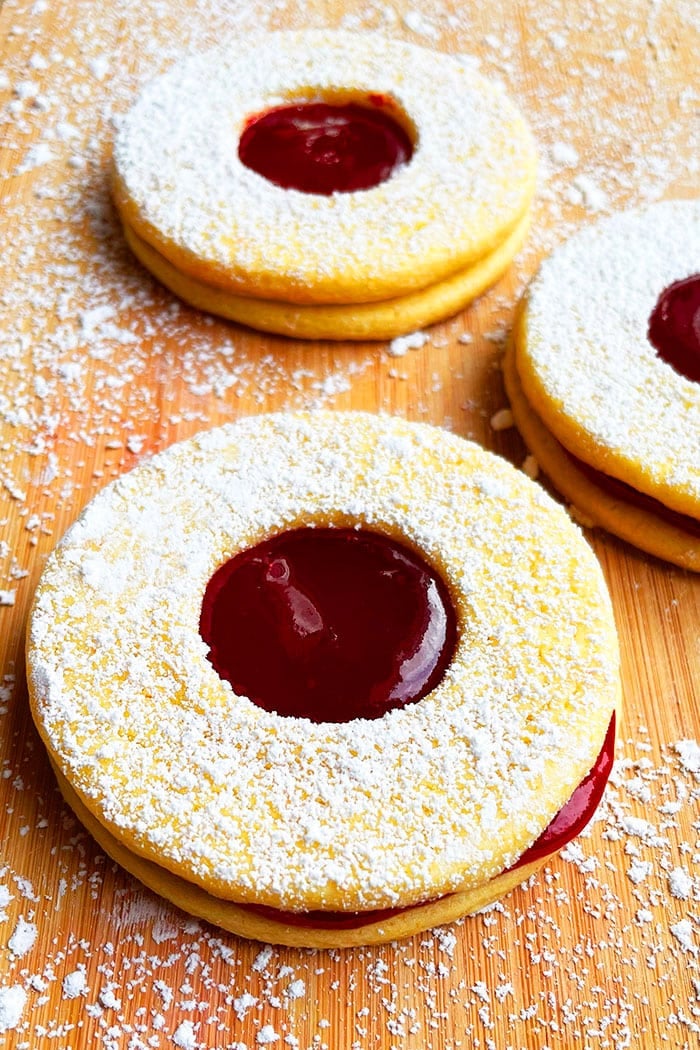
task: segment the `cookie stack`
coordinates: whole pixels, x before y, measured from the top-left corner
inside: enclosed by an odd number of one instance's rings
[[[642,210],[617,214],[579,232],[545,259],[521,306],[505,364],[506,385],[517,425],[546,474],[589,523],[600,525],[643,550],[685,568],[700,571],[700,219],[700,200],[662,202]]]
[[[153,889],[190,911],[242,935],[283,943],[325,946],[391,941],[478,909],[518,884],[583,827],[597,804],[612,764],[619,677],[615,625],[601,569],[579,530],[545,491],[497,456],[438,428],[356,412],[254,416],[177,444],[102,490],[50,557],[36,593],[26,647],[32,712],[67,800],[107,852]],[[352,571],[340,612],[293,552],[301,536],[304,546],[347,534],[380,553],[379,579],[366,588]],[[375,582],[384,595],[395,576],[419,601],[399,644],[375,629],[377,652],[368,660],[361,622],[373,613]],[[341,707],[348,676],[347,643],[352,667],[375,667],[360,706]],[[275,662],[286,682],[301,676],[302,688],[263,692]],[[337,674],[327,678],[324,695],[305,696],[304,677],[318,683],[337,658]],[[260,607],[258,640],[249,637],[253,605]],[[255,592],[254,603],[235,597]]]
[[[265,331],[313,339],[386,339],[454,314],[503,274],[525,238],[535,182],[535,149],[525,121],[500,88],[488,82],[461,59],[375,35],[328,31],[270,33],[248,44],[244,55],[232,48],[185,59],[146,87],[121,124],[114,151],[114,195],[128,242],[143,264],[176,294],[197,307]],[[385,164],[375,164],[378,139],[388,148]]]

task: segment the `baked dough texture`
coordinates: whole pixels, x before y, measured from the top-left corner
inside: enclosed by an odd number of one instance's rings
[[[482,885],[410,907],[388,916],[368,913],[365,923],[355,926],[296,925],[282,912],[275,916],[211,895],[203,889],[129,850],[100,823],[81,801],[62,774],[54,768],[62,794],[84,825],[109,856],[154,891],[187,912],[240,936],[269,943],[300,947],[329,948],[349,947],[385,943],[405,938],[433,927],[443,925],[486,907],[527,880],[542,866],[546,858],[504,872]]]
[[[546,472],[586,516],[647,551],[689,568],[700,568],[700,542],[697,535],[612,496],[585,478],[567,458],[564,449],[592,468],[621,481],[679,514],[700,522],[700,385],[683,376],[659,356],[646,335],[650,316],[663,289],[698,272],[700,265],[700,200],[660,202],[645,209],[620,213],[583,230],[556,249],[542,264],[521,305],[514,328],[512,362],[506,365],[506,379],[516,421]]]
[[[482,77],[465,60],[373,34],[309,30],[264,34],[249,43],[244,54],[235,46],[184,59],[146,86],[120,125],[114,148],[114,197],[129,239],[142,261],[167,283],[168,267],[188,286],[209,297],[207,308],[238,320],[241,299],[261,300],[247,311],[246,323],[256,324],[262,316],[269,331],[286,304],[351,308],[359,304],[399,302],[411,305],[403,330],[420,322],[412,296],[448,281],[499,250],[499,266],[488,281],[498,278],[520,245],[513,231],[523,229],[535,187],[536,153],[526,122],[501,89]],[[414,140],[414,155],[387,180],[370,189],[325,196],[281,188],[245,166],[238,157],[237,144],[247,120],[274,107],[313,100],[329,102],[364,101],[377,96],[387,98]],[[341,337],[317,318],[316,329],[326,338],[379,338],[383,321],[361,325],[356,336],[348,319]],[[482,289],[469,281],[458,300],[447,298],[441,308],[452,313]],[[436,314],[434,301],[423,311],[426,324]]]
[[[514,418],[521,435],[542,469],[557,489],[573,506],[577,520],[590,526],[599,526],[643,551],[685,569],[700,571],[700,533],[691,534],[687,529],[643,506],[636,505],[596,483],[595,477],[584,471],[552,434],[533,410],[524,395],[515,363],[514,347],[511,343],[506,352],[503,368],[505,385]]]
[[[182,885],[222,903],[206,912],[215,922],[225,903],[258,903],[287,911],[363,911],[421,904],[449,894],[473,891],[472,902],[534,842],[590,770],[598,755],[619,696],[618,652],[613,616],[600,568],[579,530],[543,490],[498,457],[438,428],[362,413],[321,412],[250,417],[175,445],[108,486],[89,505],[50,557],[36,592],[28,630],[27,663],[32,713],[61,780],[107,849],[112,841],[124,866],[163,872],[155,887],[183,904]],[[218,678],[198,629],[203,592],[215,569],[238,552],[286,529],[312,525],[361,527],[383,532],[420,551],[441,572],[453,598],[459,634],[455,655],[440,685],[423,699],[373,720],[317,724],[264,711]]]
[[[525,240],[530,224],[530,215],[526,214],[497,248],[465,269],[427,287],[392,299],[352,304],[320,304],[290,303],[237,295],[205,284],[183,274],[129,228],[125,227],[125,237],[132,250],[146,268],[174,293],[194,307],[222,316],[259,330],[298,338],[335,340],[390,339],[409,330],[416,330],[452,315],[489,287],[502,275]]]

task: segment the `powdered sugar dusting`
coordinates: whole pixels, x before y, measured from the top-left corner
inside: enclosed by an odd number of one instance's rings
[[[40,0],[5,0],[0,11],[3,227],[0,359],[0,588],[13,593],[14,605],[0,608],[0,691],[3,824],[8,848],[0,867],[0,1025],[7,1050],[93,1046],[98,1050],[165,1050],[183,1020],[198,1024],[197,1039],[216,1050],[256,1050],[256,1031],[271,1024],[281,1046],[341,1050],[522,1047],[692,1050],[699,1036],[698,901],[672,895],[669,876],[679,867],[698,879],[698,744],[692,684],[679,677],[678,646],[695,654],[696,581],[638,558],[626,560],[620,585],[610,571],[615,599],[634,594],[638,611],[624,620],[628,683],[616,788],[571,864],[563,861],[481,916],[448,928],[457,938],[450,956],[436,932],[382,948],[337,952],[272,951],[264,972],[251,969],[259,949],[194,921],[152,896],[105,858],[62,805],[27,717],[21,643],[29,596],[45,555],[93,492],[142,457],[198,430],[263,408],[376,405],[380,410],[438,422],[523,462],[524,451],[513,431],[492,431],[488,421],[505,403],[495,362],[501,348],[482,334],[508,329],[515,299],[541,256],[600,214],[672,196],[697,195],[698,164],[696,67],[690,56],[697,22],[695,0],[596,4],[532,0],[484,5],[344,2],[336,23],[452,50],[491,79],[500,78],[535,130],[541,162],[539,190],[529,239],[509,277],[459,319],[429,331],[425,346],[396,360],[365,345],[310,356],[308,345],[257,339],[235,326],[201,318],[158,287],[130,260],[109,202],[107,170],[114,127],[142,84],[182,56],[261,28],[323,26],[334,16],[319,0],[270,5],[192,0],[176,6],[153,0],[96,6],[80,0],[59,5]],[[22,914],[40,933],[28,954],[15,959],[6,946]],[[668,636],[646,653],[655,675],[650,683],[636,674],[638,647],[661,632]],[[86,994],[64,1002],[61,980],[86,966]],[[121,1012],[104,1008],[98,996],[108,980],[119,990]],[[653,868],[638,887],[625,876],[635,856]],[[644,842],[620,818],[632,814],[656,829]],[[596,549],[613,569],[613,545],[595,536]],[[232,1003],[247,993],[254,1002],[240,1020]],[[139,454],[126,448],[131,435],[149,435]],[[289,1000],[284,989],[303,981],[306,995]]]
[[[32,922],[27,921],[24,916],[20,916],[13,932],[8,942],[8,946],[13,955],[17,957],[22,957],[32,948],[36,940],[38,932],[36,925]]]
[[[115,144],[116,198],[126,223],[186,272],[233,291],[293,302],[361,302],[401,295],[446,277],[491,250],[527,209],[534,189],[534,153],[528,130],[505,94],[455,57],[374,35],[311,31],[274,34],[251,40],[244,52],[228,44],[216,52],[188,58],[145,87],[121,123]],[[282,189],[245,166],[237,156],[236,141],[248,118],[287,101],[332,95],[341,84],[360,97],[391,98],[414,131],[416,142],[412,159],[379,185],[362,192],[323,196]]]
[[[558,248],[543,264],[529,291],[524,323],[524,339],[518,341],[518,367],[527,394],[542,390],[535,405],[552,430],[575,452],[595,465],[598,455],[607,471],[679,510],[700,517],[700,387],[660,359],[647,337],[648,321],[662,291],[674,282],[696,274],[700,268],[700,200],[657,203],[646,210],[621,213],[584,229]],[[581,435],[573,449],[568,419]]]
[[[41,1029],[34,1020],[47,1002],[47,992],[56,978],[69,988],[80,988],[81,1018],[96,1024],[96,1045],[110,1050],[138,1023],[140,1040],[149,1050],[167,1039],[195,1040],[194,1045],[256,1048],[259,1033],[263,1040],[277,1033],[280,1046],[344,1045],[343,1015],[329,1019],[307,997],[316,982],[335,977],[330,993],[341,1005],[352,991],[353,1038],[361,1050],[372,1045],[372,1032],[384,1035],[402,1050],[426,1042],[449,1023],[458,1031],[469,1025],[473,1040],[487,1042],[504,1003],[509,1011],[508,1031],[525,1046],[545,1035],[552,1047],[566,1046],[595,1009],[613,1047],[635,1046],[647,1050],[648,1001],[601,984],[601,972],[618,972],[626,988],[633,972],[669,989],[667,1006],[654,1021],[670,1046],[692,1046],[697,1005],[698,953],[697,900],[674,897],[665,891],[677,851],[670,838],[677,836],[686,869],[698,871],[692,827],[698,816],[696,782],[672,746],[650,754],[647,735],[639,730],[627,748],[638,757],[620,760],[594,826],[566,853],[568,861],[552,867],[482,915],[394,946],[338,952],[306,952],[249,945],[197,923],[139,889],[131,880],[121,880],[123,897],[134,904],[134,921],[123,925],[119,943],[95,943],[72,936],[30,961],[11,963],[8,985],[0,987],[0,1030],[21,1030],[20,1046],[39,1046],[43,1031],[59,1031],[58,1020]],[[615,874],[634,857],[649,868],[645,881],[633,888],[633,911],[614,891]],[[94,887],[112,880],[93,847],[89,847],[86,873]],[[105,1006],[105,981],[118,988],[133,1021]],[[645,820],[653,829],[644,842],[627,832],[632,817]],[[97,958],[102,980],[87,988],[78,975]],[[521,970],[538,981],[538,994],[508,977]],[[481,976],[468,978],[476,942],[483,957]],[[572,910],[586,913],[586,928],[576,931],[571,922]],[[42,897],[42,924],[50,922],[54,903]],[[651,788],[652,802],[639,801],[639,780]],[[168,928],[168,938],[151,939],[154,932]],[[690,974],[689,992],[682,992],[682,980]],[[572,883],[563,867],[579,873]],[[77,883],[69,897],[82,893]]]
[[[432,898],[456,886],[480,884],[509,865],[544,828],[594,762],[618,695],[616,639],[605,588],[588,548],[561,510],[507,463],[434,428],[361,414],[322,413],[255,417],[203,434],[154,458],[102,492],[67,534],[52,558],[37,590],[28,646],[30,692],[46,738],[64,774],[116,833],[222,896],[288,908],[378,908]],[[427,698],[378,719],[331,725],[273,715],[236,696],[212,669],[198,629],[202,593],[220,562],[261,538],[300,524],[347,523],[393,532],[437,561],[453,594],[462,639],[443,681]],[[187,774],[177,772],[177,754],[188,752]],[[315,768],[313,793],[309,791],[309,763]]]
[[[0,1034],[16,1028],[19,1022],[26,1003],[27,995],[24,989],[19,985],[0,987]]]

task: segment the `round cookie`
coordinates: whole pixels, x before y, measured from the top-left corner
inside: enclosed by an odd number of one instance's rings
[[[50,558],[36,592],[28,630],[27,665],[32,712],[64,788],[106,849],[147,882],[182,904],[191,885],[213,919],[229,905],[256,905],[293,912],[358,911],[425,905],[426,926],[437,920],[429,902],[448,894],[490,893],[557,814],[595,763],[619,698],[617,642],[611,608],[600,569],[578,529],[544,492],[505,462],[464,440],[432,427],[358,413],[304,413],[251,417],[175,445],[109,486],[89,505]],[[444,580],[457,620],[457,645],[442,679],[426,696],[374,718],[315,722],[262,709],[218,677],[199,629],[203,596],[218,567],[270,537],[308,526],[359,529],[391,538],[420,554]]]
[[[662,294],[678,282],[684,282],[700,271],[700,200],[683,200],[658,203],[644,210],[621,213],[584,229],[556,249],[542,264],[527,293],[514,330],[515,368],[524,399],[541,422],[570,453],[592,468],[622,482],[678,514],[700,521],[700,384],[661,356],[648,336],[650,319]]]
[[[266,34],[251,43],[244,56],[232,48],[185,59],[145,88],[119,128],[114,150],[114,196],[126,230],[165,260],[185,280],[231,296],[305,305],[352,305],[400,299],[447,280],[493,253],[525,219],[535,187],[535,154],[531,136],[520,114],[501,90],[477,74],[461,59],[372,34],[314,30]],[[333,107],[350,101],[389,111],[410,137],[414,154],[382,182],[361,191],[322,194],[281,187],[242,163],[236,147],[251,119],[277,108],[318,100]]]

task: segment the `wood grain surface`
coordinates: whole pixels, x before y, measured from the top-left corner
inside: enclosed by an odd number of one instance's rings
[[[265,409],[313,406],[365,408],[441,424],[521,464],[527,452],[515,429],[499,427],[506,402],[498,363],[516,302],[539,258],[575,229],[628,204],[698,193],[698,8],[696,0],[508,1],[469,6],[450,1],[368,3],[116,0],[5,0],[0,15],[0,744],[0,1046],[36,1050],[301,1047],[340,1050],[691,1048],[700,1046],[700,578],[648,558],[601,532],[589,536],[607,575],[619,622],[625,701],[617,769],[594,825],[536,878],[486,913],[389,947],[335,952],[298,951],[246,943],[187,917],[147,892],[104,857],[63,804],[29,716],[23,669],[23,637],[29,601],[46,556],[87,500],[106,482],[158,449],[211,425]],[[424,45],[472,55],[484,73],[503,82],[532,122],[540,153],[540,183],[531,238],[506,277],[463,314],[428,331],[424,346],[406,350],[385,343],[345,345],[297,343],[240,329],[181,306],[135,263],[124,246],[109,199],[107,174],[114,126],[143,81],[187,51],[225,39],[241,50],[253,28],[339,25],[383,31]]]

